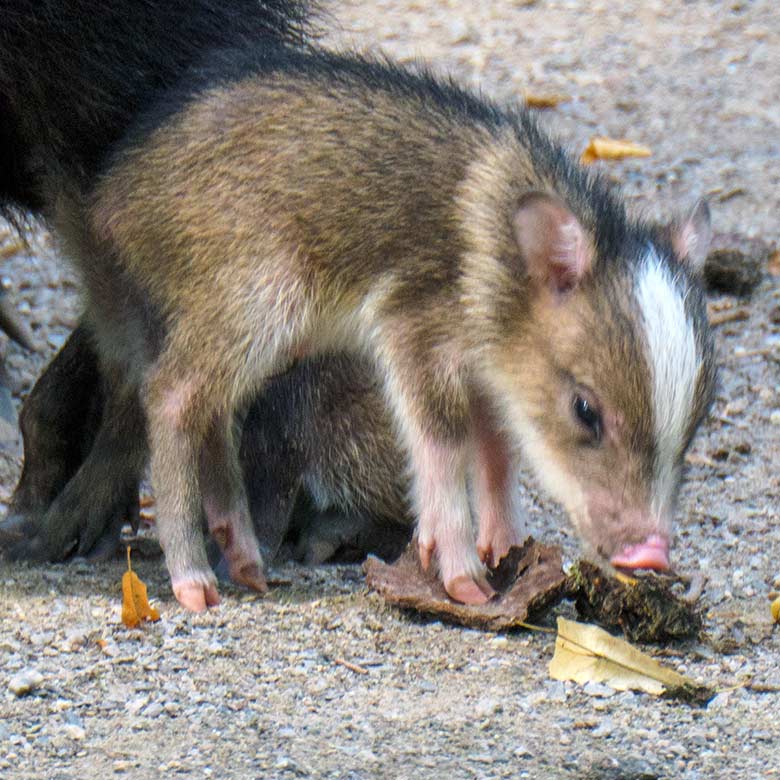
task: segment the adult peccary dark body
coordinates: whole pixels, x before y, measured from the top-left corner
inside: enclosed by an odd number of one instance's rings
[[[59,201],[54,223],[88,288],[88,310],[101,359],[121,378],[127,395],[141,393],[148,427],[160,536],[178,600],[199,610],[219,599],[200,530],[201,511],[224,548],[233,579],[264,589],[263,563],[251,526],[239,463],[233,413],[294,360],[335,350],[366,355],[378,372],[411,466],[413,506],[422,561],[435,560],[450,596],[471,603],[490,598],[482,561],[496,561],[520,535],[515,503],[518,448],[525,455],[596,554],[618,566],[666,569],[682,458],[710,402],[714,377],[712,345],[697,277],[710,231],[706,205],[667,229],[632,220],[605,184],[571,162],[522,109],[502,109],[447,82],[380,62],[319,52],[246,47],[222,53],[153,108],[114,150],[94,188],[74,189]]]

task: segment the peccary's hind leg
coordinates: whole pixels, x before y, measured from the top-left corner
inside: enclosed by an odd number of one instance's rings
[[[106,387],[102,419],[90,450],[75,473],[37,521],[34,534],[19,543],[11,552],[11,556],[41,560],[58,560],[69,553],[87,555],[107,532],[116,536],[128,511],[137,512],[138,485],[147,459],[146,431],[137,393],[121,385],[110,372],[105,371]]]
[[[135,523],[138,516],[138,484],[146,456],[145,433],[136,398],[126,395],[113,398],[115,391],[110,373],[103,379],[88,331],[79,325],[35,385],[20,414],[25,456],[21,478],[13,496],[8,516],[0,525],[0,545],[9,549],[12,557],[54,560],[60,560],[73,553],[99,558],[113,555],[122,525],[129,519]]]
[[[44,512],[80,467],[93,443],[100,424],[103,398],[98,361],[86,330],[80,326],[75,329],[60,351],[54,358],[37,381],[21,409],[19,421],[24,443],[24,458],[21,476],[11,501],[8,517],[15,515],[33,520],[36,514]]]

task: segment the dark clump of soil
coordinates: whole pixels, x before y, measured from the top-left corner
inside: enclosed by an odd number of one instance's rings
[[[760,239],[753,239],[734,233],[714,234],[711,247],[704,266],[704,281],[709,291],[745,297],[750,295],[763,279],[772,247]]]
[[[702,616],[695,603],[688,602],[676,591],[680,583],[676,578],[648,573],[636,578],[628,577],[621,579],[610,576],[593,564],[586,561],[580,561],[571,568],[568,584],[570,597],[574,599],[578,613],[583,619],[593,621],[607,628],[620,628],[631,642],[658,643],[695,638],[702,631]]]

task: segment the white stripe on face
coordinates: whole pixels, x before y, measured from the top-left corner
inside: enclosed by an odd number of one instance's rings
[[[662,513],[668,508],[677,479],[678,461],[692,414],[694,390],[702,359],[697,348],[694,326],[686,314],[684,297],[679,285],[675,283],[671,270],[659,257],[654,248],[650,247],[640,271],[635,291],[644,323],[648,360],[652,381],[657,457],[652,510],[656,513]]]

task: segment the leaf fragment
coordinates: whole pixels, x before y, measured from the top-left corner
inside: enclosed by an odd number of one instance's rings
[[[780,249],[776,249],[770,254],[767,265],[767,269],[771,276],[780,276]]]
[[[778,596],[772,603],[770,607],[772,617],[775,623],[780,623],[780,596]]]
[[[159,612],[149,604],[147,596],[147,588],[137,575],[132,571],[130,558],[131,549],[128,544],[127,553],[128,570],[124,574],[122,580],[123,603],[122,608],[122,622],[129,628],[135,628],[144,620],[154,622],[160,619]]]
[[[526,105],[530,108],[539,109],[547,109],[556,107],[571,100],[571,96],[563,93],[534,93],[526,92],[524,97]]]
[[[598,160],[614,160],[629,157],[649,157],[652,152],[648,147],[625,140],[612,139],[607,137],[595,136],[590,139],[589,144],[581,155],[580,162],[585,165],[590,164]]]
[[[21,240],[16,240],[0,248],[0,260],[5,260],[15,256],[27,250],[27,246],[25,242]]]
[[[557,680],[572,680],[581,684],[592,682],[605,683],[617,690],[639,690],[655,695],[673,696],[694,701],[708,701],[715,693],[690,679],[662,665],[624,640],[613,636],[595,625],[585,624],[558,617],[558,632],[554,655],[549,665],[550,676]]]

